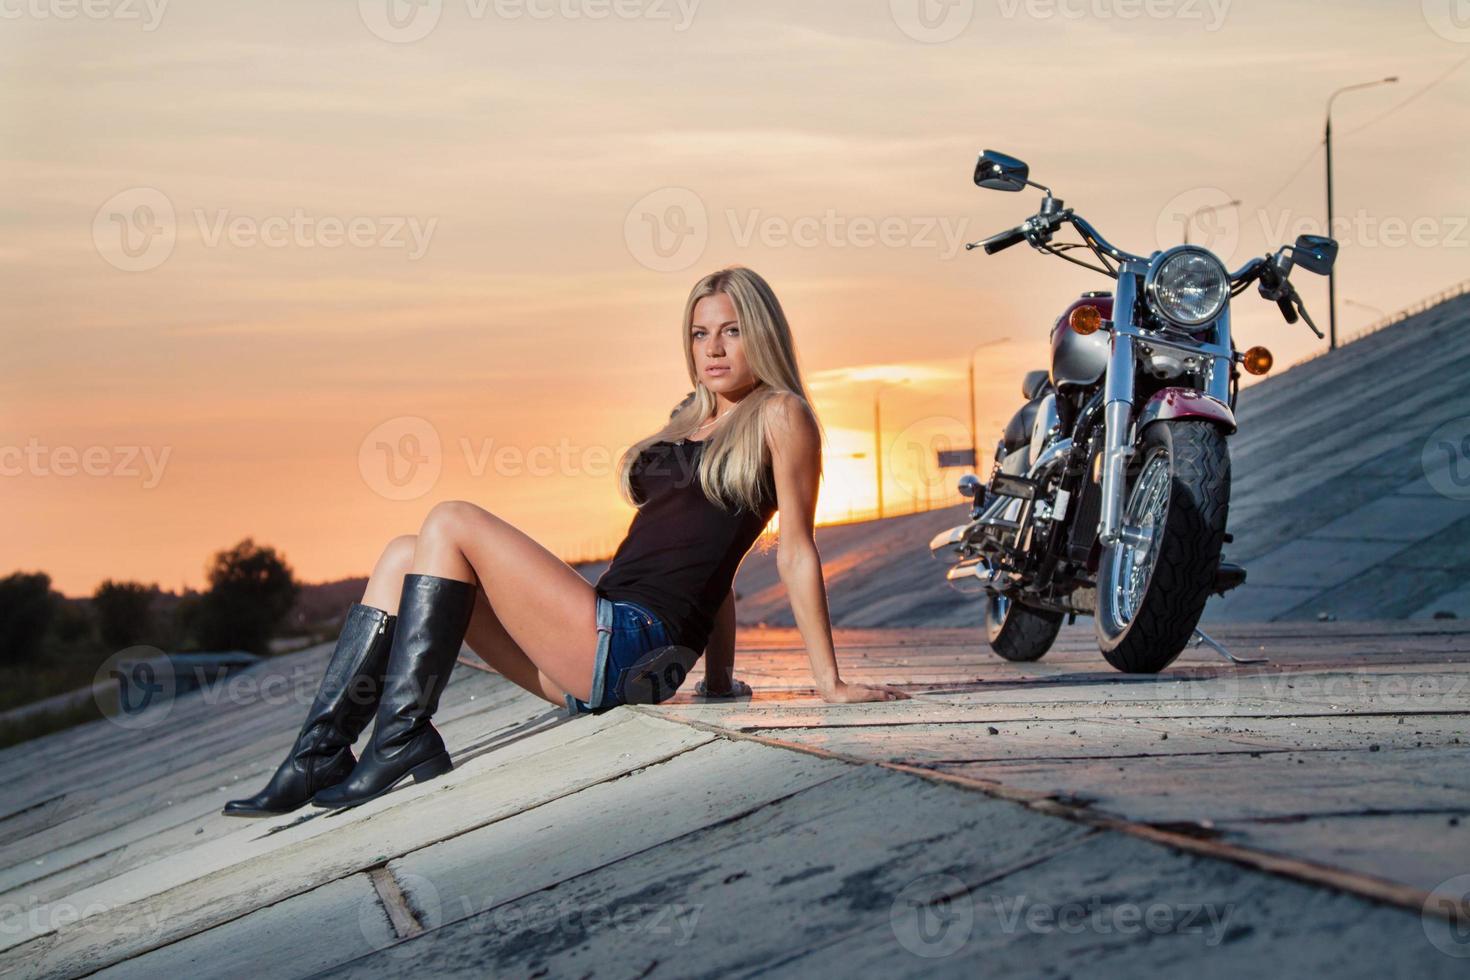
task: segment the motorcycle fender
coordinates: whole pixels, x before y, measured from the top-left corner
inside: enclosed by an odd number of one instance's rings
[[[1237,428],[1235,417],[1229,406],[1214,397],[1192,389],[1177,387],[1168,387],[1156,392],[1147,402],[1138,416],[1137,432],[1141,434],[1153,422],[1183,419],[1196,419],[1214,423],[1220,426],[1228,433],[1234,433]]]

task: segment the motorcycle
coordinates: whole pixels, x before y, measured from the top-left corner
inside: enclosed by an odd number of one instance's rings
[[[1290,279],[1294,266],[1327,276],[1335,260],[1338,244],[1328,237],[1306,235],[1231,272],[1209,249],[1185,243],[1141,257],[1116,247],[1048,188],[1031,180],[1026,162],[986,149],[973,176],[980,188],[1016,192],[1032,186],[1044,194],[1037,212],[1017,226],[966,247],[992,254],[1021,243],[1115,279],[1113,290],[1085,292],[1064,310],[1051,329],[1051,369],[1032,371],[1022,379],[1023,404],[1001,434],[987,483],[971,472],[959,478],[959,492],[973,500],[968,521],[931,539],[930,554],[951,564],[945,579],[959,591],[983,596],[986,636],[993,652],[1010,661],[1036,661],[1051,648],[1065,619],[1092,615],[1098,646],[1109,665],[1128,673],[1157,673],[1177,658],[1195,635],[1231,656],[1197,629],[1207,601],[1245,582],[1246,569],[1224,560],[1231,476],[1227,437],[1235,432],[1240,369],[1257,376],[1270,371],[1273,355],[1263,346],[1239,352],[1231,336],[1230,300],[1253,284],[1293,324],[1300,318],[1321,338]],[[1081,241],[1053,241],[1069,225]]]

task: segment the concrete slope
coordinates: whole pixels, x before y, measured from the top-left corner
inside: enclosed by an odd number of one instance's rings
[[[1236,539],[1228,553],[1251,570],[1247,585],[1210,606],[1210,619],[1252,620],[1316,618],[1320,612],[1342,620],[1424,617],[1442,609],[1470,619],[1470,473],[1470,454],[1460,442],[1470,431],[1470,296],[1460,296],[1326,355],[1297,366],[1243,392],[1238,405],[1241,430],[1231,443],[1234,487],[1231,526]],[[1460,420],[1449,440],[1435,430]]]

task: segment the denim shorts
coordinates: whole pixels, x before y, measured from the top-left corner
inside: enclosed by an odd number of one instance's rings
[[[600,595],[596,599],[597,642],[590,704],[567,694],[565,699],[569,715],[603,711],[622,704],[659,703],[673,696],[698,658],[698,654],[688,648],[672,644],[665,624],[656,614],[642,605],[629,600],[610,600]]]

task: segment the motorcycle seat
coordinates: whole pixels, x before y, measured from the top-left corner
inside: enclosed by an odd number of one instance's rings
[[[1049,380],[1037,392],[1030,400],[1019,409],[1007,424],[1003,432],[1003,443],[1007,452],[1012,452],[1023,445],[1029,445],[1033,427],[1040,403],[1055,390]]]

